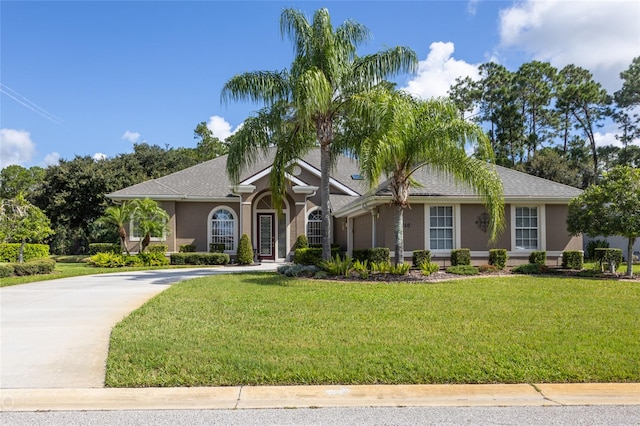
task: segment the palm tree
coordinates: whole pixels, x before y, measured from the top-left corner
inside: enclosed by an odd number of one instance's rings
[[[352,112],[350,101],[353,95],[368,90],[392,76],[402,72],[413,71],[417,68],[417,56],[411,49],[399,46],[361,57],[356,54],[356,47],[370,38],[370,33],[364,25],[348,20],[334,29],[327,9],[318,9],[310,23],[302,12],[288,8],[283,10],[280,20],[281,33],[288,36],[294,45],[295,57],[289,70],[248,72],[234,76],[225,84],[221,96],[224,101],[248,100],[265,103],[265,107],[255,116],[246,120],[241,130],[234,135],[229,150],[227,171],[233,181],[238,182],[241,171],[253,163],[259,154],[273,146],[276,150],[270,181],[274,201],[279,204],[285,193],[285,171],[292,166],[292,160],[302,157],[310,150],[319,144],[321,155],[321,195],[323,258],[330,259],[330,239],[329,172],[337,152],[341,150],[339,134],[344,129],[345,117]]]
[[[386,184],[390,187],[395,220],[395,265],[403,262],[404,243],[403,234],[403,211],[407,207],[410,188],[418,183],[413,178],[414,173],[427,165],[434,171],[448,174],[457,182],[473,188],[482,198],[490,216],[490,240],[495,240],[498,234],[504,227],[504,201],[502,183],[495,169],[489,162],[493,160],[493,151],[489,140],[480,127],[461,118],[452,102],[440,99],[432,100],[417,100],[407,94],[385,90],[379,90],[357,98],[357,103],[362,115],[369,115],[376,118],[368,122],[376,123],[375,131],[367,130],[369,137],[365,137],[356,151],[363,175],[373,189],[383,174],[388,178]],[[465,149],[469,142],[476,145],[477,158],[468,156]],[[353,137],[362,138],[357,133]]]
[[[132,201],[132,215],[135,226],[137,227],[138,233],[141,237],[140,247],[140,251],[144,252],[151,240],[152,235],[162,235],[170,230],[168,224],[169,216],[166,211],[159,206],[155,201],[148,199],[137,199]]]
[[[129,255],[129,250],[126,241],[127,237],[126,226],[130,221],[132,217],[132,206],[124,201],[122,204],[108,207],[105,211],[103,216],[98,219],[98,223],[102,225],[113,226],[117,227],[119,237],[122,249]]]

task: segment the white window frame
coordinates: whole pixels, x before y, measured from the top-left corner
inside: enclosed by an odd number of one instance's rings
[[[322,244],[322,216],[321,207],[316,207],[307,211],[305,218],[305,234],[307,237],[309,244]],[[319,227],[320,233],[318,237],[320,242],[312,242],[312,241],[309,235],[309,222],[319,223]],[[310,215],[320,211],[320,221],[315,220],[311,222],[309,219]]]
[[[529,253],[535,251],[542,251],[546,250],[546,218],[545,205],[533,204],[511,204],[511,246],[513,252],[524,253]],[[537,248],[519,248],[516,244],[516,231],[518,229],[516,222],[516,213],[518,208],[537,208],[537,221],[538,243]],[[528,226],[528,228],[520,228],[523,229],[535,229]]]
[[[431,251],[431,252],[439,254],[440,256],[450,254],[452,249],[453,250],[457,249],[461,247],[461,237],[460,232],[461,226],[460,219],[461,217],[460,204],[450,203],[440,203],[436,204],[424,204],[424,248]],[[431,207],[451,207],[453,216],[453,248],[444,250],[440,249],[431,249],[431,240],[430,236],[431,232]]]
[[[231,250],[224,250],[225,253],[236,253],[237,249],[238,241],[238,213],[234,209],[229,206],[225,205],[220,205],[212,209],[208,216],[207,223],[207,249],[213,241],[213,237],[212,233],[213,229],[212,223],[214,214],[221,210],[225,210],[230,213],[233,221],[233,246]]]
[[[428,244],[429,250],[439,252],[449,252],[456,248],[456,221],[455,223],[456,213],[454,205],[427,205],[426,211],[427,221],[427,233],[426,237]],[[431,233],[434,230],[443,230],[446,229],[451,229],[451,248],[434,248],[430,245],[432,245]],[[439,218],[437,210],[440,208],[450,209],[451,213],[451,226],[449,227],[446,226],[442,227],[438,226],[434,227],[431,226],[431,221],[432,217],[431,213],[432,209],[436,209],[436,218]]]
[[[135,226],[135,222],[134,219],[131,219],[129,225],[129,241],[133,242],[137,242],[141,241],[142,238],[138,235],[136,235],[138,231],[137,226]],[[166,231],[163,231],[163,233],[162,237],[156,237],[152,236],[150,237],[150,241],[158,242],[162,242],[166,241]]]

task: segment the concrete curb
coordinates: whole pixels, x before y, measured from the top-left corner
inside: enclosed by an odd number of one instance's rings
[[[380,385],[336,386],[251,386],[172,388],[85,388],[63,389],[0,389],[1,411],[66,411],[89,410],[133,410],[224,409],[296,408],[329,407],[401,407],[448,406],[467,407],[490,406],[550,406],[573,405],[640,405],[640,382],[617,384],[501,384],[469,385]]]

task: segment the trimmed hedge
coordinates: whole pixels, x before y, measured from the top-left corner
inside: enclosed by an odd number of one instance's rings
[[[549,272],[547,265],[528,263],[530,264],[522,264],[512,269],[512,273],[531,275],[543,274]]]
[[[14,274],[14,269],[13,264],[9,263],[2,263],[4,264],[0,264],[0,278],[8,277]]]
[[[191,253],[196,252],[196,246],[193,244],[182,244],[184,245],[180,245],[179,250],[180,253]]]
[[[225,244],[223,243],[210,243],[209,246],[209,252],[212,253],[223,253],[225,250]]]
[[[304,265],[312,265],[319,266],[322,261],[322,247],[308,247],[294,250],[294,263]],[[331,257],[335,259],[335,256],[340,254],[340,247],[332,245],[331,250]]]
[[[135,267],[142,266],[164,266],[169,264],[169,261],[163,253],[158,253],[142,252],[135,255],[125,255],[118,253],[98,253],[89,259],[89,263],[94,266],[99,267],[115,268],[127,266],[131,266]]]
[[[390,263],[390,249],[386,247],[374,247],[376,248],[362,249],[354,249],[352,253],[354,261],[359,261],[361,262],[368,261],[369,264],[374,263]]]
[[[595,260],[598,261],[602,269],[604,263],[609,264],[609,265],[613,263],[616,267],[620,265],[623,258],[622,253],[622,249],[612,248],[596,248],[594,252],[595,254]]]
[[[254,256],[252,247],[251,242],[248,235],[245,233],[241,236],[238,247],[236,258],[236,262],[241,265],[249,265],[253,263]]]
[[[489,259],[488,264],[496,267],[497,269],[502,270],[506,267],[508,256],[506,249],[490,249],[489,252]]]
[[[412,262],[414,267],[421,267],[423,264],[432,262],[431,261],[431,254],[430,250],[414,250],[412,256]]]
[[[452,250],[451,254],[451,258],[450,258],[452,266],[462,266],[471,264],[471,258],[470,249],[464,248]]]
[[[566,269],[572,269],[581,270],[583,267],[583,255],[582,251],[563,251],[562,258],[562,267]]]
[[[89,255],[95,255],[99,253],[106,253],[121,254],[122,252],[121,244],[111,243],[89,243]]]
[[[193,253],[189,252],[187,253],[172,253],[170,256],[170,263],[173,265],[224,265],[230,263],[230,258],[229,254],[223,253]]]
[[[24,248],[23,257],[24,262],[36,259],[46,259],[49,255],[49,246],[44,244],[32,244],[26,243]],[[0,243],[0,262],[18,262],[19,249],[22,243]]]
[[[546,251],[534,251],[530,253],[529,258],[529,262],[530,264],[539,265],[546,265],[547,254]]]
[[[295,249],[302,248],[308,248],[309,246],[308,239],[306,235],[302,234],[297,237],[295,245]]]
[[[149,245],[147,248],[147,252],[152,253],[159,253],[164,255],[168,250],[168,246],[165,244],[152,244],[154,245]]]
[[[21,263],[16,263],[12,264],[14,270],[13,274],[18,276],[22,276],[42,274],[48,274],[52,273],[55,268],[56,262],[52,259],[39,259]]]
[[[605,240],[597,239],[599,240],[592,240],[587,243],[585,255],[586,258],[593,261],[597,260],[595,250],[599,248],[609,248],[609,242]]]

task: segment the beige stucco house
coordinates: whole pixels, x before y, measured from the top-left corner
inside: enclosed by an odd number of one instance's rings
[[[259,258],[265,261],[291,260],[297,235],[306,234],[311,244],[321,242],[320,195],[320,155],[317,149],[296,163],[287,179],[290,184],[281,215],[273,207],[268,185],[272,158],[268,155],[242,174],[240,183],[234,186],[226,174],[226,155],[158,179],[150,180],[112,193],[107,196],[118,202],[139,198],[150,198],[159,202],[169,215],[169,233],[162,238],[173,253],[183,244],[194,244],[198,251],[208,251],[210,243],[224,244],[226,253],[234,256],[241,234],[249,235]],[[582,193],[578,189],[501,167],[496,167],[504,186],[506,228],[496,243],[488,245],[486,210],[475,193],[467,188],[455,184],[448,177],[424,168],[414,176],[422,186],[411,189],[410,204],[404,215],[405,257],[410,258],[413,250],[428,249],[435,260],[445,264],[453,248],[470,248],[474,263],[487,262],[489,248],[507,248],[511,264],[526,261],[531,251],[546,249],[549,263],[555,264],[564,250],[582,250],[582,237],[571,237],[566,229],[567,206],[570,199]],[[378,247],[394,248],[393,211],[389,201],[391,196],[384,181],[372,191],[361,178],[357,163],[352,159],[340,156],[333,170],[330,185],[330,203],[333,217],[332,242],[349,253],[354,249]],[[130,248],[136,249],[138,239],[135,234],[130,237]]]

